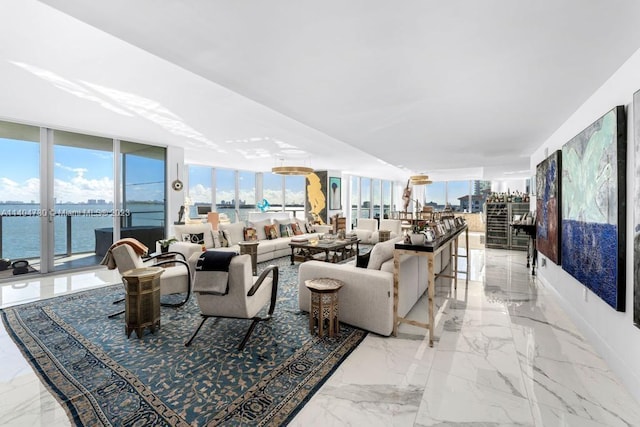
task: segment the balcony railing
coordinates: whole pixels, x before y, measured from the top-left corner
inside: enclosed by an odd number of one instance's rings
[[[95,229],[113,227],[113,215],[119,214],[110,209],[79,209],[71,211],[62,209],[49,211],[38,209],[20,209],[4,210],[0,209],[0,258],[38,258],[40,253],[40,220],[42,216],[53,217],[55,234],[55,256],[70,256],[78,254],[91,253],[95,252]],[[156,225],[164,229],[164,214],[164,210],[132,211],[128,210],[121,215],[121,228],[129,228],[139,225]],[[5,243],[10,243],[13,249],[9,251],[5,250]],[[83,218],[82,223],[74,225],[74,219]],[[19,222],[11,221],[17,218]]]

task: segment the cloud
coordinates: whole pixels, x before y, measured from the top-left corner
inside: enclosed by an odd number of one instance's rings
[[[55,166],[64,170],[70,171],[75,173],[80,176],[83,176],[88,170],[89,169],[83,168],[74,168],[67,166],[64,165],[60,163],[56,162]]]
[[[40,197],[39,192],[40,184],[40,180],[36,178],[30,178],[23,182],[17,182],[5,177],[0,177],[0,194],[2,194],[2,201],[20,201],[24,202],[37,201]]]

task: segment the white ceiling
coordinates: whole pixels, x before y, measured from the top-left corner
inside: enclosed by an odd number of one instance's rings
[[[3,93],[0,99],[0,117],[105,135],[184,146],[186,161],[264,171],[282,162],[401,180],[412,172],[426,172],[436,179],[506,179],[529,176],[529,155],[539,146],[640,47],[640,2],[633,0],[496,0],[324,1],[112,0],[105,2],[58,0],[8,0],[0,3],[0,38],[0,71]]]

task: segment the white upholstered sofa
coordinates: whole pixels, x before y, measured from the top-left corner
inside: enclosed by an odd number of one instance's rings
[[[306,221],[290,217],[285,211],[252,215],[247,223],[241,222],[226,224],[219,224],[219,230],[213,230],[210,223],[192,223],[181,225],[174,225],[174,237],[179,241],[169,246],[169,250],[182,253],[188,260],[193,253],[202,251],[204,244],[204,249],[214,249],[218,250],[240,252],[239,242],[245,242],[245,232],[247,228],[253,228],[259,244],[257,248],[257,262],[263,262],[276,258],[290,255],[291,251],[289,244],[293,237],[302,237],[315,238],[330,231],[331,226],[309,225]],[[303,234],[296,236],[280,236],[280,225],[286,225],[296,223]],[[268,239],[264,227],[266,225],[275,225],[279,235],[275,238]],[[199,238],[202,233],[203,244],[192,243],[189,237],[194,235],[194,240]]]
[[[344,284],[339,293],[339,321],[388,337],[393,332],[393,251],[395,243],[402,241],[402,237],[375,244],[370,254],[368,268],[357,267],[355,262],[347,264],[332,264],[319,261],[309,261],[299,265],[299,309],[308,313],[310,302],[310,292],[305,285],[306,280],[324,277],[341,280]],[[416,256],[402,256],[400,264],[399,301],[398,310],[399,316],[405,316],[427,289],[428,282],[426,257]],[[434,271],[439,272],[449,267],[450,251],[446,248],[435,258]]]
[[[373,233],[378,230],[378,222],[376,219],[364,218],[358,218],[357,221],[356,226],[353,230],[362,243],[369,244],[373,243],[372,238]]]

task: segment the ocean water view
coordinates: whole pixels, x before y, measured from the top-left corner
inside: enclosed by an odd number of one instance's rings
[[[54,211],[54,252],[56,256],[67,256],[67,234],[70,230],[71,254],[92,253],[95,249],[95,229],[113,227],[114,217],[113,205],[109,203],[99,203],[87,204],[56,204]],[[0,257],[12,259],[25,259],[39,258],[41,241],[40,224],[42,216],[50,216],[50,212],[42,212],[38,203],[23,203],[15,204],[1,203],[0,208],[1,225],[0,230],[1,248]],[[117,216],[122,217],[125,224],[133,226],[142,225],[152,225],[161,226],[165,224],[164,213],[164,206],[160,203],[131,203],[121,212],[116,212]]]
[[[114,217],[113,205],[109,203],[80,203],[78,204],[56,204],[54,211],[54,248],[56,258],[74,254],[93,253],[95,249],[95,229],[113,227]],[[40,257],[41,238],[40,233],[41,216],[50,216],[49,212],[43,213],[38,203],[0,203],[0,258],[17,259],[34,259]],[[160,203],[141,202],[139,203],[129,203],[122,212],[114,212],[122,219],[121,226],[165,226],[164,204]],[[218,206],[216,211],[222,214],[226,214],[231,222],[236,222],[236,210],[231,207]],[[239,219],[245,222],[249,213],[257,211],[253,205],[238,209]],[[296,216],[304,217],[304,206],[286,208],[295,212]],[[198,218],[195,206],[191,206],[189,218]],[[70,250],[68,254],[68,233],[70,229]],[[280,209],[279,205],[271,210]]]

